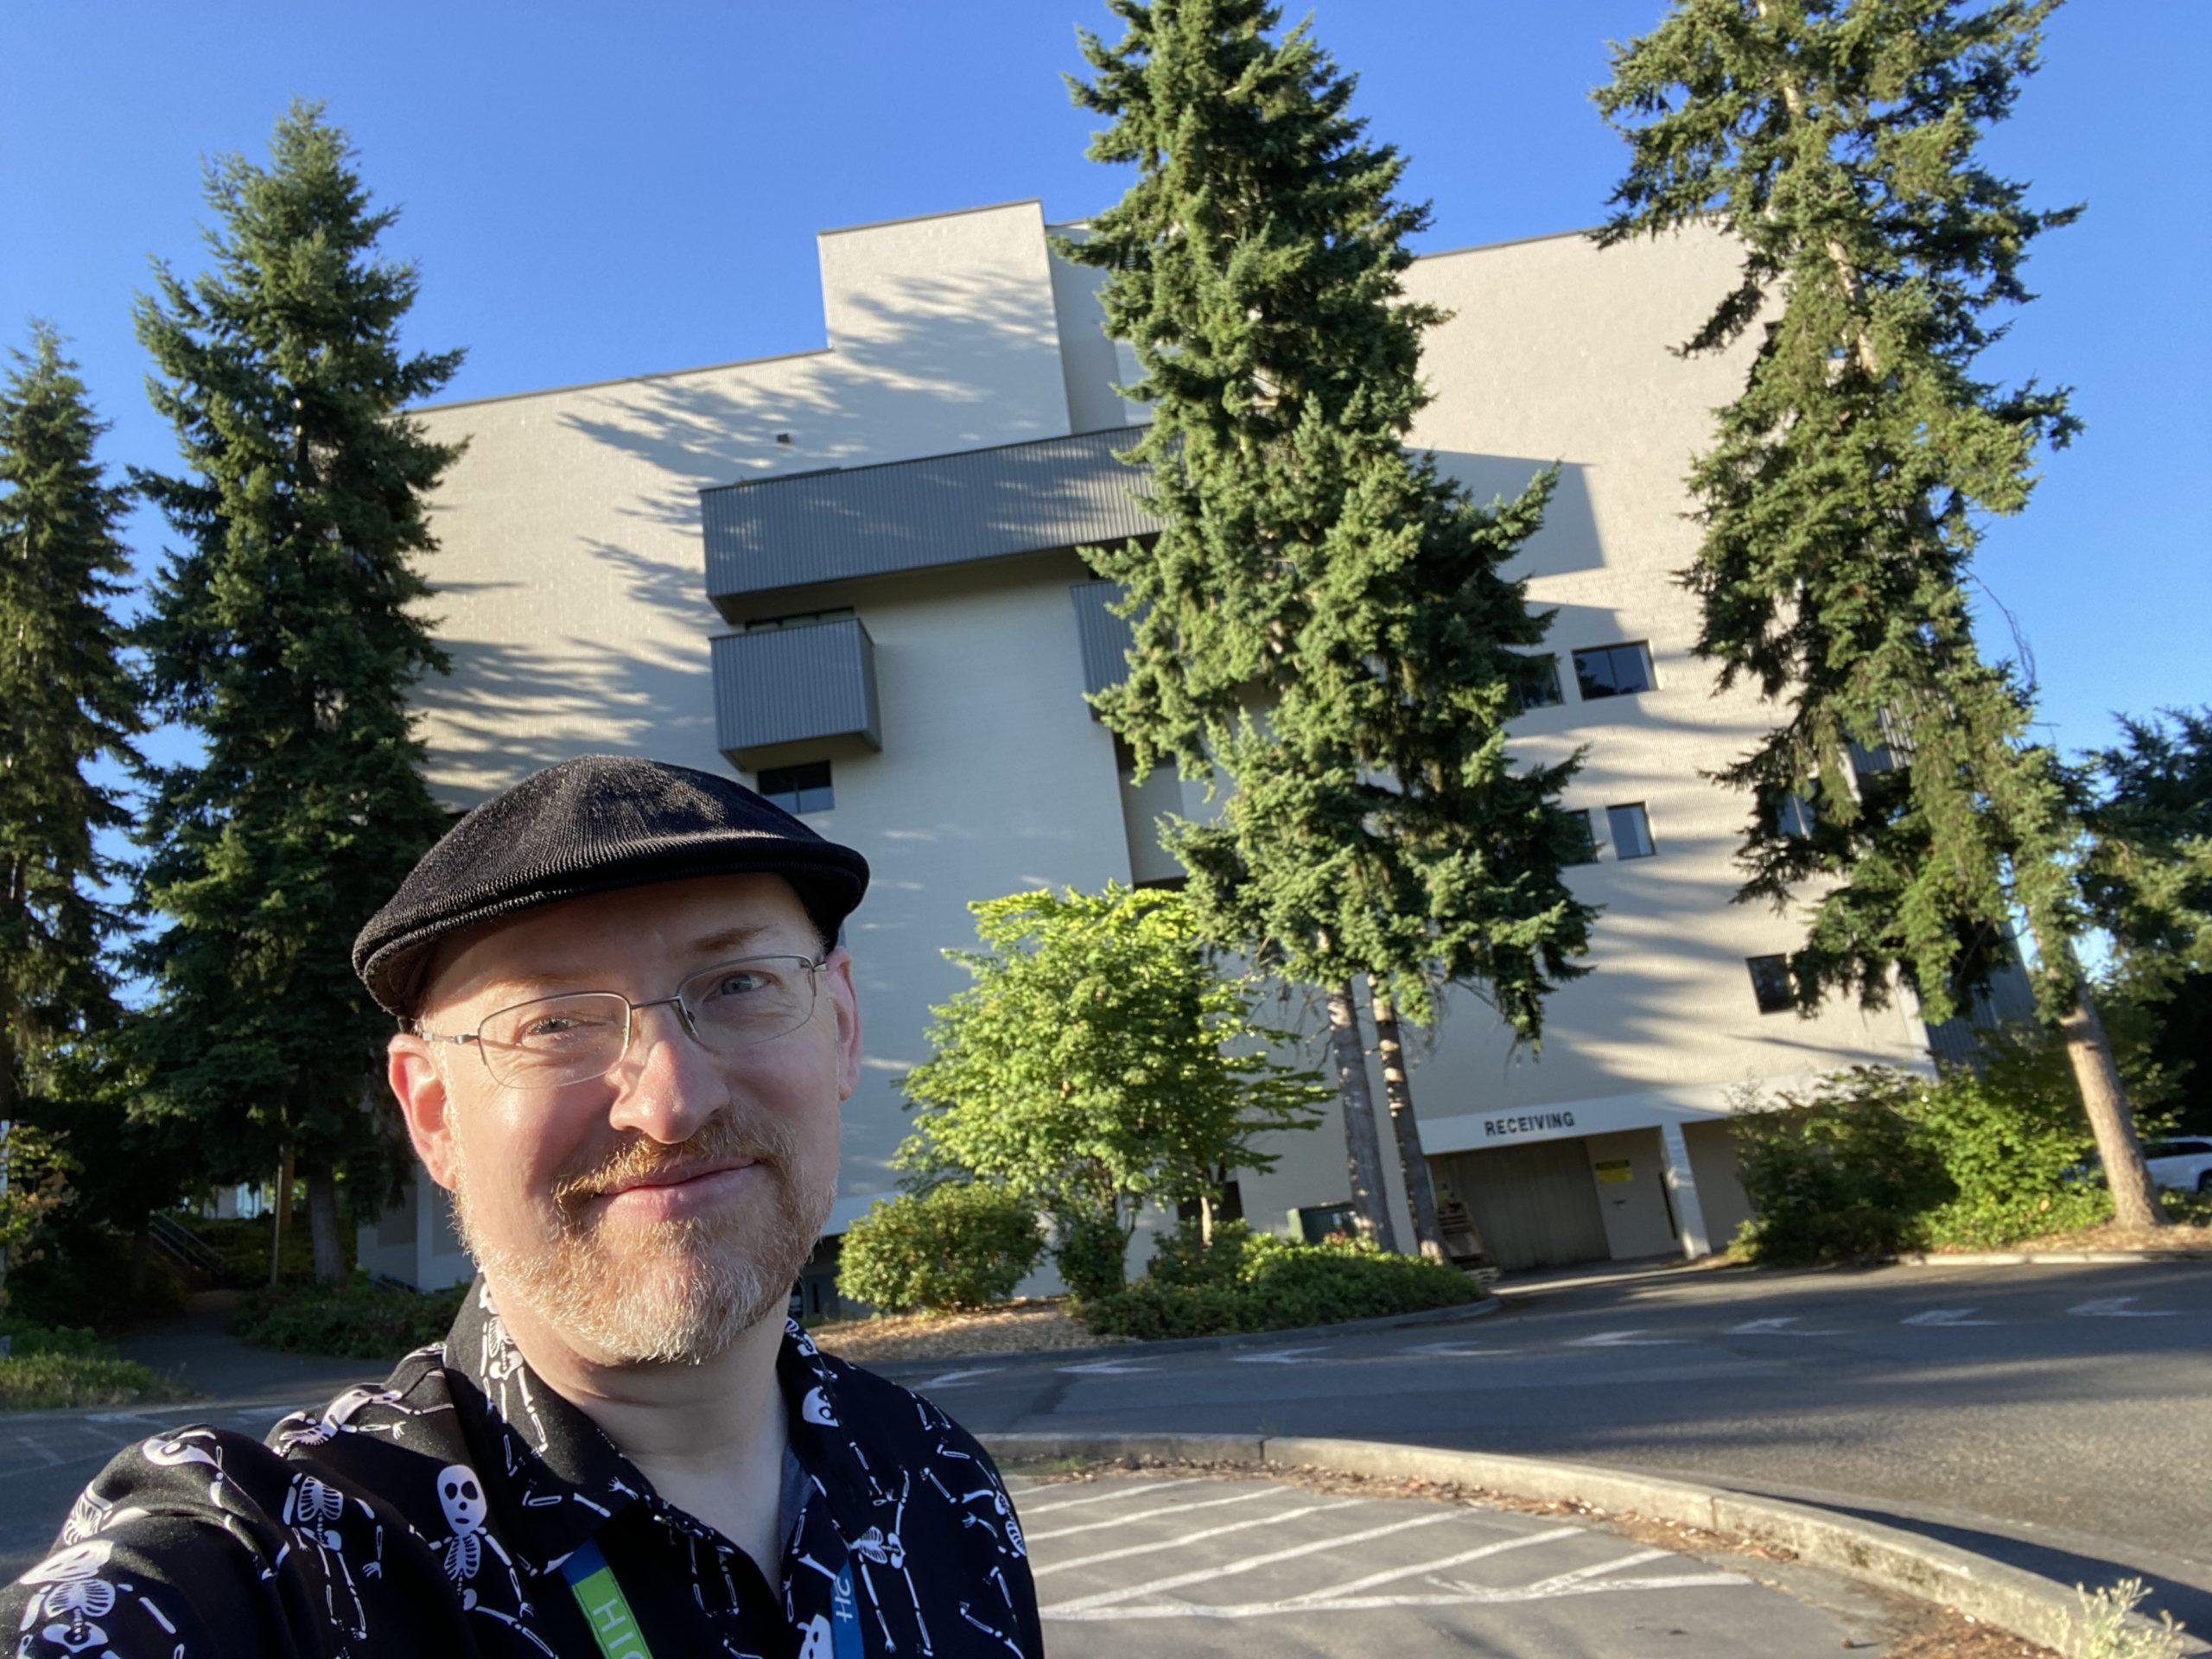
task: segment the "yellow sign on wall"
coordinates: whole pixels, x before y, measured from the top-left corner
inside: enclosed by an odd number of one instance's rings
[[[1600,1183],[1620,1184],[1633,1182],[1633,1173],[1630,1160],[1594,1160],[1593,1165],[1596,1178]]]

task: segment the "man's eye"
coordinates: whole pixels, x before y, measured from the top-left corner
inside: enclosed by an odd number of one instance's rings
[[[718,996],[745,996],[757,994],[771,986],[773,982],[768,975],[751,971],[743,971],[723,975],[716,980],[710,994]]]

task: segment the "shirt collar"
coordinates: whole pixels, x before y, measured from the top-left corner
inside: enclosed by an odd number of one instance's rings
[[[660,1500],[648,1479],[587,1414],[550,1388],[523,1357],[499,1316],[487,1283],[478,1275],[445,1341],[446,1366],[475,1433],[480,1474],[512,1537],[532,1566],[549,1571],[622,1512],[643,1501],[685,1529],[703,1535],[704,1528]],[[895,1499],[868,1460],[842,1416],[836,1363],[822,1355],[800,1325],[787,1319],[775,1367],[792,1452],[842,1535],[857,1535],[869,1510]],[[776,1562],[755,1564],[772,1580]]]

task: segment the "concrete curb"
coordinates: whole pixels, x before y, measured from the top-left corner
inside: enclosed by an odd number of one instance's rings
[[[1098,1344],[1077,1348],[1018,1351],[851,1362],[889,1376],[894,1367],[952,1368],[995,1360],[1063,1359],[1082,1360],[1243,1347],[1269,1347],[1299,1340],[1349,1333],[1462,1324],[1501,1312],[1503,1303],[1494,1294],[1475,1302],[1451,1307],[1320,1325],[1256,1332]]]
[[[1162,1433],[1123,1435],[1015,1433],[980,1436],[989,1452],[1003,1461],[1159,1459],[1320,1470],[1344,1474],[1454,1484],[1525,1500],[1579,1503],[1786,1548],[1805,1561],[1891,1592],[1939,1604],[2074,1658],[2083,1652],[2078,1600],[2071,1586],[1910,1532],[1805,1505],[1677,1480],[1565,1461],[1342,1439]],[[2180,1650],[2185,1656],[2212,1655],[2212,1644],[2186,1638]],[[2139,1617],[2131,1622],[2146,1631],[2157,1628]]]
[[[2063,1251],[1912,1252],[1891,1258],[1897,1265],[1913,1267],[1965,1267],[2202,1262],[2212,1262],[2212,1253],[2191,1250],[2152,1251],[2080,1250]]]

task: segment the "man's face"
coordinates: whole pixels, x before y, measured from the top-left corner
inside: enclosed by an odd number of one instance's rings
[[[497,1082],[477,1052],[403,1034],[391,1043],[391,1080],[429,1174],[452,1192],[465,1241],[505,1306],[519,1302],[586,1357],[609,1363],[706,1360],[782,1305],[834,1199],[840,1112],[857,1078],[859,1025],[847,957],[839,950],[821,970],[810,1017],[786,1033],[728,1052],[709,1052],[686,1032],[673,1006],[633,1014],[630,1050],[607,1076],[550,1088],[516,1089]],[[819,957],[822,944],[793,891],[780,877],[752,874],[661,883],[552,904],[459,936],[432,963],[420,1024],[437,1034],[472,1033],[488,1015],[541,997],[588,991],[618,991],[634,1003],[662,1000],[701,970],[745,957]]]

